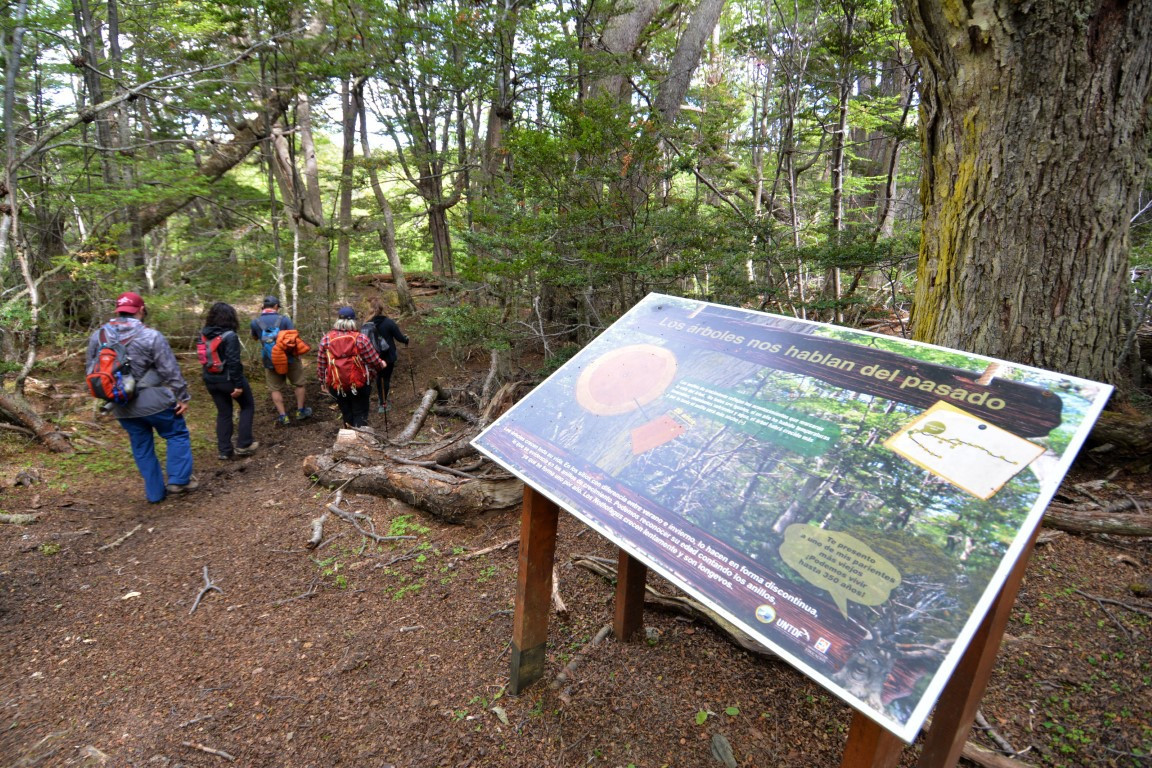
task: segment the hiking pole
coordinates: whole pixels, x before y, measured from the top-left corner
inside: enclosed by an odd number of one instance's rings
[[[417,393],[414,380],[414,373],[413,366],[410,365],[409,370],[410,376],[410,380],[413,392],[413,397],[415,398],[417,397]]]

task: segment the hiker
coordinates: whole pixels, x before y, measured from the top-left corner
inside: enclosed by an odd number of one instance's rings
[[[312,348],[299,338],[290,317],[280,314],[280,305],[277,297],[267,295],[263,301],[262,314],[251,321],[251,337],[261,342],[261,357],[265,370],[265,380],[278,415],[277,426],[286,426],[290,424],[284,400],[286,385],[290,383],[294,389],[297,421],[306,419],[313,415],[312,409],[305,406],[306,394],[303,365],[300,358]]]
[[[216,432],[219,460],[230,461],[236,456],[248,456],[255,453],[260,444],[253,440],[254,397],[243,367],[240,342],[237,333],[239,322],[235,308],[225,302],[216,302],[208,310],[198,346],[198,351],[203,369],[203,381],[217,409]],[[233,400],[239,408],[236,446],[233,448]]]
[[[396,322],[385,314],[383,303],[377,296],[370,301],[371,322],[375,327],[376,338],[380,340],[377,348],[387,366],[376,379],[376,386],[378,403],[377,412],[382,413],[390,408],[389,397],[391,378],[394,372],[398,356],[397,351],[397,340],[408,347],[409,339],[401,330]]]
[[[332,330],[323,337],[319,344],[317,363],[317,375],[323,388],[335,398],[340,409],[345,426],[358,427],[368,426],[368,417],[371,399],[371,378],[376,372],[386,370],[386,365],[366,336],[359,331],[355,311],[352,307],[345,306],[340,309]]]
[[[167,340],[160,332],[145,325],[146,309],[143,299],[135,292],[125,292],[118,297],[115,317],[95,331],[89,338],[86,357],[86,372],[93,373],[105,345],[119,343],[124,347],[136,390],[125,403],[111,402],[107,408],[128,434],[134,460],[143,479],[148,503],[159,503],[169,495],[185,494],[196,489],[199,482],[192,476],[193,462],[190,435],[184,416],[189,407],[190,391]],[[167,482],[155,451],[153,431],[166,441]]]

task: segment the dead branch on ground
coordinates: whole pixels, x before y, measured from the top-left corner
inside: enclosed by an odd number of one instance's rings
[[[330,487],[345,487],[357,492],[397,499],[444,522],[458,523],[471,513],[513,508],[520,503],[524,489],[521,482],[480,455],[471,443],[488,420],[511,405],[526,388],[522,381],[501,386],[479,417],[467,409],[476,396],[466,389],[453,389],[436,384],[426,392],[407,427],[392,441],[371,429],[341,430],[332,448],[322,454],[306,457],[303,469],[321,484]],[[469,424],[447,436],[435,435],[431,444],[421,444],[416,438],[434,407],[442,412],[451,412]]]
[[[311,535],[305,546],[309,549],[317,549],[323,538],[323,526],[328,517],[327,510],[321,516],[313,519],[311,523]]]
[[[424,394],[420,403],[405,429],[391,442],[395,445],[402,446],[411,442],[419,431],[431,410],[438,400],[442,398],[443,394],[438,384],[434,384],[432,388],[428,389]]]
[[[309,456],[304,461],[305,472],[316,477],[321,484],[330,487],[343,485],[356,492],[397,499],[447,522],[459,523],[468,515],[492,509],[508,509],[520,503],[523,493],[523,484],[508,474],[490,477],[475,477],[462,473],[448,473],[409,460],[398,462],[381,451],[364,446],[355,449],[358,462],[346,462],[347,448],[335,449],[325,454]]]
[[[988,722],[982,711],[978,709],[975,715],[975,721],[977,725],[997,746],[1005,755],[1012,757],[1020,753]]]
[[[41,513],[0,513],[0,523],[20,525],[25,525],[34,523],[38,521]]]
[[[143,527],[139,524],[122,536],[114,541],[98,547],[97,551],[105,551],[119,546]]]
[[[190,615],[196,611],[201,601],[206,594],[211,591],[215,591],[223,594],[223,592],[210,578],[207,564],[203,568],[203,576],[205,585],[198,594],[190,611]]]
[[[230,762],[235,761],[236,757],[222,750],[215,749],[198,743],[186,741],[181,743],[183,746],[198,750],[224,759]]]
[[[22,395],[12,392],[0,392],[0,417],[31,432],[52,451],[58,453],[72,453],[74,449],[67,437],[57,429],[53,423],[43,418]]]
[[[561,670],[550,684],[551,690],[558,690],[564,685],[587,656],[590,651],[601,643],[612,631],[611,625],[604,625],[592,639],[573,655],[566,666]],[[561,699],[569,704],[568,691],[564,690],[560,695]]]
[[[1152,608],[1140,606],[1109,598],[1090,594],[1076,588],[1075,592],[1096,602],[1101,605],[1106,604],[1114,605],[1152,618]]]
[[[274,608],[297,600],[307,599],[313,597],[317,594],[317,586],[320,578],[318,577],[312,581],[312,582],[306,591],[296,596],[275,601],[271,604]]]
[[[468,560],[476,558],[497,550],[502,550],[514,545],[518,545],[520,539],[517,537],[495,545],[463,555],[459,559],[464,560]]]
[[[557,568],[554,564],[553,568],[552,589],[551,597],[554,608],[557,614],[562,615],[567,615],[568,609],[559,592],[558,581],[559,583],[559,573]]]

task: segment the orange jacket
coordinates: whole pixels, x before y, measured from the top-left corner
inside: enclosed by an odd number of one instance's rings
[[[289,357],[301,357],[311,351],[311,347],[304,340],[299,337],[298,331],[291,329],[280,330],[270,353],[275,372],[282,375],[287,373]]]

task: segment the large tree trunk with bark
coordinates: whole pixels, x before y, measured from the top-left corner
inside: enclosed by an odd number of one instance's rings
[[[1149,98],[1152,93],[1152,2],[1096,2],[1092,0],[1046,0],[1025,4],[1000,0],[970,4],[905,2],[911,43],[922,68],[921,127],[925,158],[921,190],[925,219],[913,316],[915,338],[1121,385],[1125,337],[1130,323],[1128,276],[1129,219],[1147,171]]]

